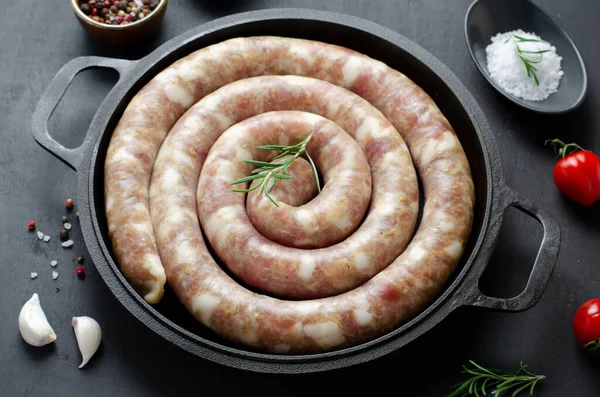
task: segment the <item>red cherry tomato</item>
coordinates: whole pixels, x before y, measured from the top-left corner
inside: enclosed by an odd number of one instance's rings
[[[555,165],[553,173],[553,177],[555,184],[561,193],[578,203],[584,206],[589,206],[600,200],[600,159],[597,155],[590,151],[585,150],[573,143],[565,144],[561,141],[557,139],[546,141],[552,143],[556,149],[558,145],[558,154],[560,158]],[[570,149],[575,149],[574,152],[568,153]]]
[[[583,303],[578,309],[575,314],[573,322],[573,330],[576,338],[580,345],[584,345],[590,342],[600,340],[600,298],[594,298]]]

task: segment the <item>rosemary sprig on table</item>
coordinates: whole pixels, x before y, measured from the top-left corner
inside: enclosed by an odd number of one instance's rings
[[[312,159],[306,150],[306,148],[312,137],[311,133],[307,138],[295,145],[288,146],[274,145],[257,146],[256,149],[280,151],[283,152],[276,156],[269,162],[265,162],[253,160],[245,160],[245,163],[259,167],[253,170],[249,176],[231,182],[230,185],[234,185],[247,182],[251,182],[255,180],[262,179],[262,181],[253,187],[246,189],[235,189],[232,191],[247,193],[252,191],[258,189],[258,194],[264,193],[267,198],[275,205],[279,207],[278,203],[274,200],[270,193],[276,182],[282,179],[293,179],[289,174],[289,166],[297,159],[305,154],[311,166],[316,180],[318,191],[321,192],[318,174],[316,167]],[[275,161],[292,154],[293,156],[280,162]]]
[[[518,370],[514,373],[493,369],[487,369],[470,360],[469,361],[473,368],[462,367],[465,369],[461,372],[471,375],[469,378],[453,386],[454,391],[446,397],[455,397],[473,395],[477,397],[486,395],[486,388],[492,388],[491,393],[492,397],[497,397],[502,393],[512,391],[511,397],[515,397],[519,393],[528,389],[530,394],[532,394],[537,383],[541,380],[545,379],[545,375],[537,375],[525,370],[525,366],[521,360]]]
[[[540,85],[536,73],[537,69],[534,65],[540,62],[542,59],[543,54],[550,51],[549,49],[545,50],[529,51],[523,50],[519,47],[518,43],[529,42],[544,42],[543,40],[527,38],[517,35],[512,34],[510,38],[513,38],[515,42],[515,49],[517,56],[523,64],[528,77],[530,77],[535,85]]]

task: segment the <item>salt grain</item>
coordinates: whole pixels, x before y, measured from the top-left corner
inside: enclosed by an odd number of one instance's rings
[[[39,240],[42,240],[44,237],[44,233],[40,232],[42,231],[37,231],[37,236]]]
[[[51,236],[50,235],[46,235],[43,237],[43,241],[46,242],[48,242],[51,238]]]
[[[65,224],[64,222],[64,227],[65,229],[70,230],[72,226],[70,223],[66,222]]]
[[[55,280],[58,278],[58,272],[54,271],[52,273],[52,279]]]
[[[491,38],[491,44],[486,47],[487,61],[487,67],[492,80],[507,92],[522,99],[534,101],[542,101],[558,90],[559,83],[564,73],[561,68],[562,57],[557,55],[556,48],[533,33],[528,33],[520,29],[504,33],[499,33]],[[536,73],[539,85],[535,85],[532,79],[528,74],[522,61],[517,54],[515,44],[522,51],[547,51],[542,54],[539,62],[531,64],[537,69]],[[542,40],[539,42],[521,42],[515,40],[514,35],[527,39]],[[530,56],[535,59],[541,55],[526,52],[525,55]]]
[[[52,267],[56,267],[57,266],[57,262],[56,260],[52,260],[50,263],[50,264]]]
[[[37,278],[38,274],[37,272],[31,272],[30,277],[32,278],[30,279],[34,279]]]
[[[66,241],[61,243],[61,246],[65,248],[69,248],[69,247],[73,246],[73,242],[72,240],[68,240]]]

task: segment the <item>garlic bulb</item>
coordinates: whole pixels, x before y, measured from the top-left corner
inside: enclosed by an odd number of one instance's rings
[[[102,335],[100,326],[92,317],[83,316],[72,318],[72,324],[80,352],[82,356],[82,362],[78,368],[81,368],[88,363],[91,358],[96,352],[100,344]]]
[[[37,293],[34,293],[32,297],[24,304],[20,312],[18,322],[19,326],[19,330],[24,340],[30,345],[38,347],[46,345],[55,341],[56,339],[56,335],[53,329],[48,322],[44,312],[41,307],[39,297]]]

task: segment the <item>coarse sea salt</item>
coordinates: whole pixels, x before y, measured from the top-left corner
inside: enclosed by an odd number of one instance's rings
[[[486,47],[487,61],[487,66],[491,79],[505,91],[522,99],[534,101],[540,101],[544,100],[557,91],[560,81],[564,73],[561,68],[561,58],[556,52],[556,48],[535,34],[518,29],[513,31],[497,34],[491,38],[491,43]],[[524,64],[516,52],[516,45],[527,56],[537,61],[531,64],[537,69],[535,73],[539,84],[535,84],[533,79],[528,75]],[[538,41],[518,41],[515,35],[529,40],[540,40]],[[546,51],[541,54],[530,53],[526,51]]]

